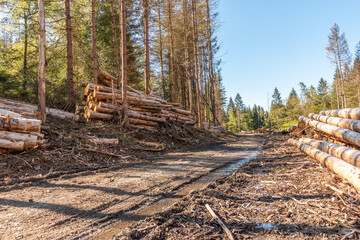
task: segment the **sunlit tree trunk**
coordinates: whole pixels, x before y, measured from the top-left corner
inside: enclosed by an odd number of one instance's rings
[[[46,119],[46,103],[45,84],[45,80],[46,60],[45,45],[46,41],[45,28],[45,5],[44,0],[38,0],[39,16],[39,63],[38,84],[38,118],[43,121],[47,120]]]
[[[143,6],[144,34],[145,55],[145,93],[148,97],[150,94],[150,58],[149,39],[149,4],[148,0],[143,0]]]
[[[120,63],[119,48],[117,35],[116,26],[116,19],[115,15],[114,4],[113,0],[111,0],[110,4],[111,4],[112,23],[113,36],[114,46],[114,50],[116,62],[117,81],[118,87],[119,88],[120,88],[121,80],[121,68]]]
[[[71,21],[70,4],[70,0],[65,0],[65,7],[66,25],[67,45],[67,88],[68,90],[67,95],[69,103],[74,101],[74,90],[73,69],[73,57],[72,36],[72,26]]]
[[[127,44],[126,37],[126,0],[121,0],[121,31],[122,59],[122,95],[124,119],[124,127],[128,127],[129,123],[128,114],[128,110],[127,91],[127,58],[126,51],[127,53],[126,42]]]
[[[96,39],[96,25],[95,27],[96,21],[95,0],[92,0],[92,16],[91,20],[92,24],[92,41],[93,67],[93,73],[94,83],[97,84],[98,82],[98,62],[97,58]]]

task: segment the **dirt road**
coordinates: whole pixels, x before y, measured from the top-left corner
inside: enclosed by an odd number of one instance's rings
[[[0,239],[87,239],[103,234],[101,238],[112,237],[107,232],[120,227],[119,222],[130,222],[146,217],[148,213],[161,210],[168,206],[165,202],[151,211],[145,210],[167,198],[175,195],[186,187],[212,172],[225,166],[253,156],[262,144],[264,139],[260,136],[250,135],[241,137],[237,142],[218,145],[207,149],[189,152],[181,152],[168,154],[158,159],[154,159],[144,164],[140,164],[127,168],[116,170],[104,170],[74,175],[63,175],[58,178],[44,180],[24,185],[5,186],[0,189],[1,194],[0,201]],[[200,188],[201,184],[195,184],[192,189]]]

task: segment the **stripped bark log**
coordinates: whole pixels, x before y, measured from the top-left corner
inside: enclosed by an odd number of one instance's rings
[[[323,123],[320,122],[315,120],[312,120],[303,116],[299,117],[300,121],[305,122],[307,126],[310,126],[314,128],[344,140],[356,146],[360,147],[360,133],[356,132],[346,129],[338,127]]]
[[[156,126],[159,124],[156,122],[143,120],[129,117],[129,123],[133,125],[137,125],[152,126]]]
[[[0,148],[2,149],[6,149],[12,151],[23,151],[25,146],[24,142],[20,141],[12,141],[5,139],[0,139]]]
[[[87,138],[86,143],[90,144],[101,145],[118,145],[119,143],[118,139],[114,139],[98,138],[90,138],[92,139],[88,139]]]
[[[289,139],[288,142],[292,145],[297,147],[300,151],[304,152],[308,155],[322,164],[327,167],[342,178],[347,180],[351,184],[360,192],[360,169],[359,169],[348,163],[329,154],[321,151],[299,141],[293,139]]]
[[[349,119],[345,119],[336,117],[325,116],[317,114],[309,114],[309,117],[312,119],[325,123],[343,128],[344,128],[355,131],[360,132],[360,120]]]
[[[320,112],[320,115],[328,116],[337,117],[348,119],[351,119],[360,120],[360,108],[348,108],[348,109],[330,110],[325,110]]]
[[[41,121],[36,119],[19,118],[13,117],[9,117],[8,115],[7,119],[8,118],[7,122],[5,124],[5,128],[9,128],[9,129],[34,132],[39,132],[41,127]]]
[[[332,155],[335,157],[339,158],[356,167],[360,168],[360,151],[354,149],[331,143],[324,141],[320,141],[308,138],[302,138],[298,140],[317,149]]]

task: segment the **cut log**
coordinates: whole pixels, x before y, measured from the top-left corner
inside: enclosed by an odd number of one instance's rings
[[[360,133],[346,129],[334,126],[328,124],[322,123],[318,121],[307,118],[302,116],[303,117],[299,117],[300,121],[305,122],[307,126],[310,126],[314,128],[341,139],[354,145],[360,147]]]
[[[84,118],[93,119],[110,120],[111,120],[115,117],[112,114],[100,113],[89,110],[85,114],[87,115],[85,115],[86,117]]]
[[[0,148],[5,149],[12,151],[23,151],[24,149],[24,142],[18,141],[12,141],[4,139],[0,139]]]
[[[17,130],[33,132],[39,132],[41,127],[41,121],[36,119],[20,118],[12,117],[8,117],[8,120],[6,124],[5,122],[5,127],[13,130]]]
[[[350,148],[345,147],[340,145],[331,143],[324,141],[320,141],[308,138],[302,138],[298,140],[317,149],[332,155],[335,157],[339,158],[356,167],[360,168],[360,151]]]
[[[174,108],[171,108],[171,109],[173,112],[182,114],[186,116],[192,115],[193,114],[189,111],[176,108],[172,107]]]
[[[301,142],[293,139],[289,139],[288,142],[292,145],[296,146],[300,151],[304,152],[308,155],[322,164],[338,175],[342,178],[346,180],[351,184],[360,192],[360,169],[359,169],[348,163],[329,154],[321,151],[308,145]]]
[[[159,124],[156,122],[143,120],[129,117],[129,123],[133,125],[139,125],[152,126],[156,126]]]
[[[351,119],[360,120],[360,108],[348,108],[348,109],[330,110],[321,111],[320,114],[321,115],[327,116],[338,117],[347,119]]]
[[[5,128],[6,121],[7,123],[8,121],[7,117],[3,116],[0,116],[0,129]]]
[[[145,120],[156,122],[160,122],[165,123],[166,121],[166,119],[165,118],[161,118],[150,116],[143,114],[137,112],[132,110],[130,110],[128,111],[129,117],[134,118]]]
[[[3,116],[8,116],[12,118],[20,118],[24,117],[22,115],[11,111],[5,110],[0,108],[0,115]]]
[[[90,144],[101,145],[118,145],[119,143],[118,139],[114,139],[98,138],[90,138],[92,139],[87,139],[86,142]]]
[[[325,123],[343,128],[344,128],[358,132],[360,132],[360,120],[349,119],[345,119],[336,117],[325,116],[317,114],[309,114],[309,117],[312,119]]]

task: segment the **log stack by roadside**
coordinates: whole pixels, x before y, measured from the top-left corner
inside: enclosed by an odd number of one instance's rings
[[[27,116],[32,115],[32,112],[25,111],[25,109],[16,109],[23,112],[21,114],[1,108],[0,109],[0,153],[9,152],[22,151],[26,150],[40,146],[44,144],[44,135],[40,133],[41,125],[41,121]]]
[[[195,123],[191,112],[180,108],[180,104],[168,102],[155,95],[145,96],[143,93],[128,86],[127,89],[127,96],[129,108],[128,112],[130,125],[132,127],[149,130],[155,132],[160,123],[165,123],[169,120],[173,120],[186,125],[194,125]],[[84,90],[84,111],[83,115],[86,120],[89,121],[93,119],[106,120],[120,119],[122,111],[122,92],[115,83],[116,79],[109,74],[99,69],[98,79],[101,84],[86,83],[82,83]]]
[[[309,138],[300,138],[299,140],[289,139],[289,143],[295,146],[299,149],[326,166],[341,177],[345,179],[357,189],[360,191],[360,112],[360,108],[355,108],[351,109],[346,109],[322,111],[318,114],[309,114],[309,118],[302,116],[299,118],[312,132],[313,139]]]

